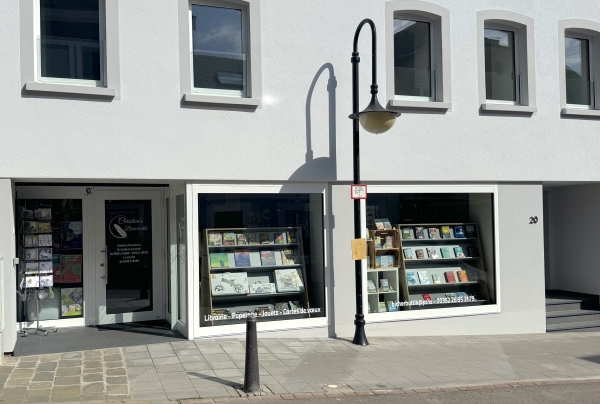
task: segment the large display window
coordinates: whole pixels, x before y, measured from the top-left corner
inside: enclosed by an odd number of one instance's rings
[[[371,318],[400,317],[419,317],[425,311],[429,312],[444,309],[448,312],[465,313],[472,311],[481,311],[483,307],[497,305],[497,295],[495,211],[495,187],[474,188],[472,192],[435,192],[435,188],[422,192],[387,192],[386,187],[371,187],[366,204],[366,213],[368,256],[364,275],[366,288],[366,306]]]
[[[325,303],[323,193],[201,193],[197,194],[198,229],[197,236],[199,283],[200,327],[232,326],[244,324],[248,316],[255,315],[259,322],[279,323],[291,320],[301,321],[324,318],[326,314]]]

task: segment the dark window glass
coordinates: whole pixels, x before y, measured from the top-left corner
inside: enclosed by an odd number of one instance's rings
[[[193,59],[194,88],[228,90],[236,90],[244,93],[246,89],[246,56],[243,51],[242,16],[242,10],[196,5],[192,5]]]
[[[394,19],[394,58],[395,80],[395,95],[431,97],[431,60],[430,37],[430,24],[425,22],[420,22],[408,20]]]
[[[514,32],[491,29],[485,29],[485,68],[486,90],[486,99],[491,100],[516,101],[515,53],[514,36]]]
[[[584,39],[565,37],[565,44],[566,94],[568,104],[590,105],[590,81],[589,58],[589,41]]]
[[[91,80],[100,81],[101,77],[100,55],[99,10],[98,0],[40,0],[40,41],[41,77]]]

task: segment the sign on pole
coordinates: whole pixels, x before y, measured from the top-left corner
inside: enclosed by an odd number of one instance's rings
[[[351,199],[367,199],[367,185],[365,184],[355,184],[351,185]]]

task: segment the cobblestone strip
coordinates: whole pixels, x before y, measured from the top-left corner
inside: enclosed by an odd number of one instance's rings
[[[108,349],[24,357],[17,358],[5,357],[5,366],[0,367],[0,402],[20,403],[73,402],[131,401],[131,394],[124,364],[123,354],[121,348]]]

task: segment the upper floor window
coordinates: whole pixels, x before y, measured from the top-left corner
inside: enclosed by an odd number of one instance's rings
[[[566,100],[567,104],[587,106],[591,104],[590,56],[590,40],[579,37],[573,37],[567,36],[565,39],[565,67],[566,89]]]
[[[193,49],[192,53],[193,71],[193,86],[195,92],[245,97],[247,93],[247,69],[245,23],[245,10],[235,7],[219,7],[201,4],[192,4],[192,35]]]
[[[485,44],[485,74],[486,96],[486,100],[517,102],[517,89],[518,78],[516,74],[515,35],[514,31],[486,28],[484,32]]]
[[[431,25],[429,22],[400,19],[398,18],[394,20],[394,60],[395,82],[395,94],[400,96],[413,97],[427,101],[432,100],[432,94],[433,88],[432,84],[431,53]]]
[[[38,60],[38,80],[48,82],[66,82],[77,84],[104,85],[104,69],[103,28],[101,22],[101,16],[103,12],[101,0],[39,0],[39,34],[37,38]]]

